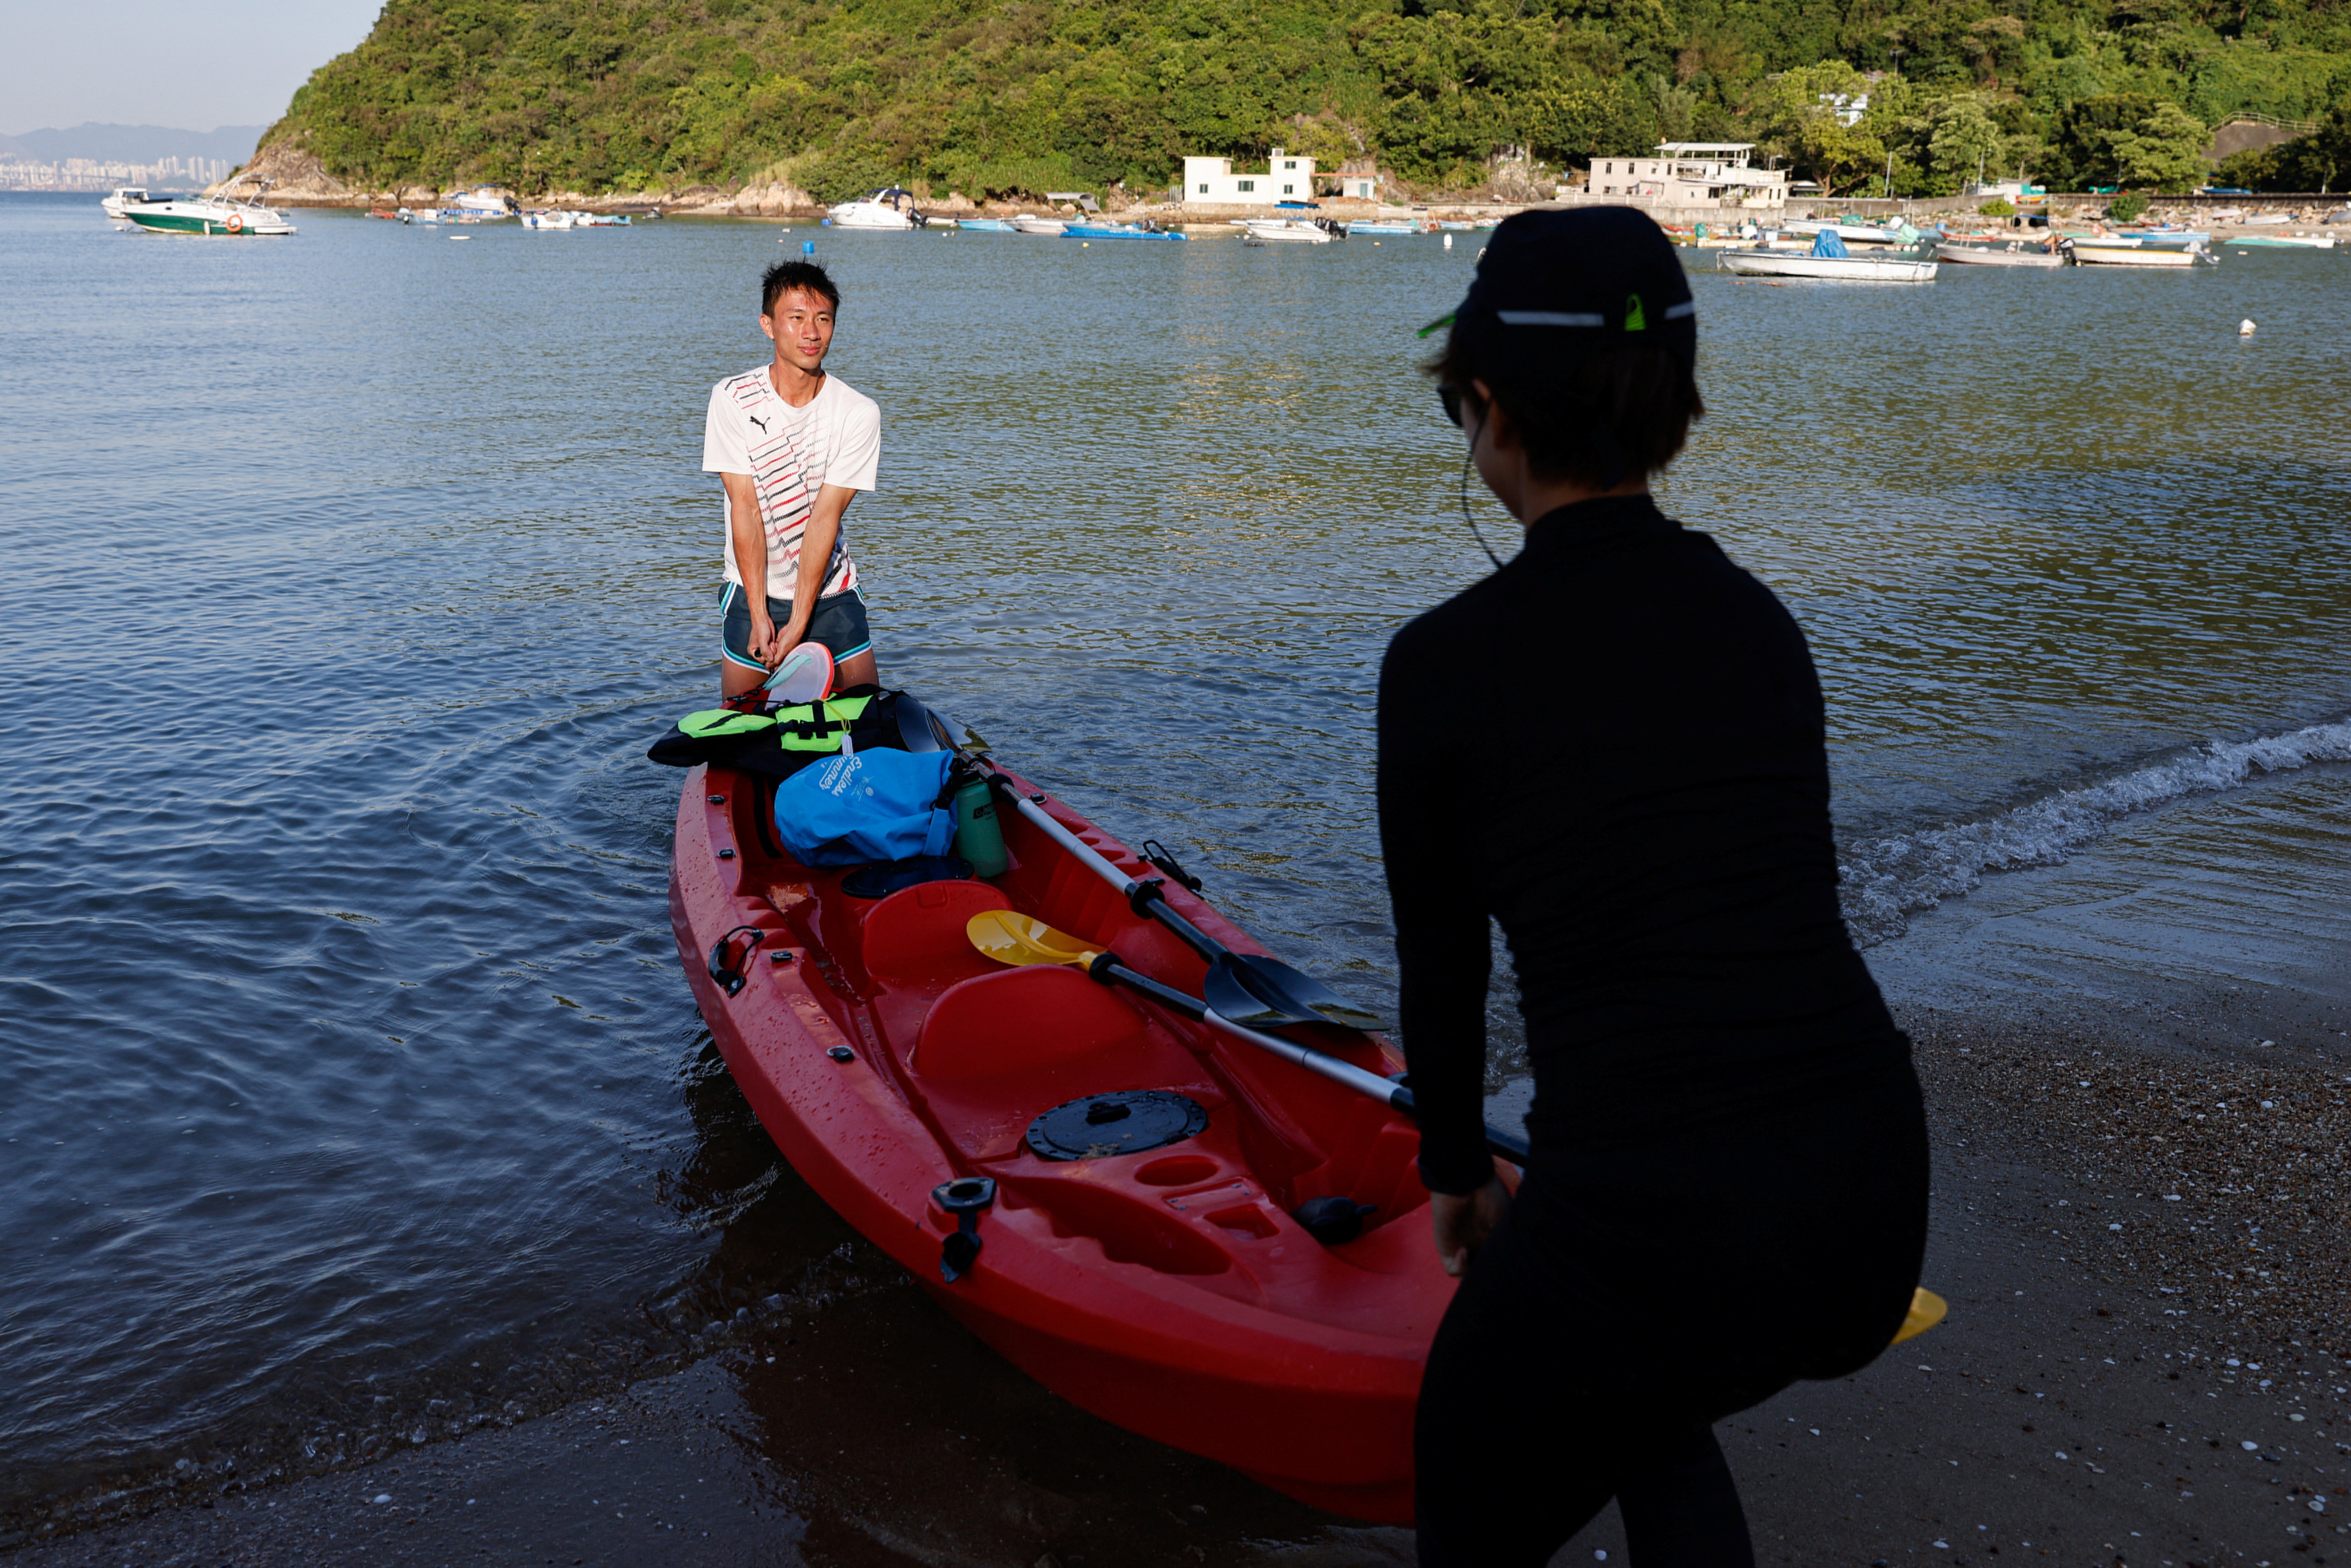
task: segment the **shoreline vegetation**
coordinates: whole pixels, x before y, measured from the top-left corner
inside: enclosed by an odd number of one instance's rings
[[[1967,182],[2020,173],[2051,188],[2180,191],[2212,180],[2261,191],[2333,191],[2351,177],[2351,8],[2294,0],[2227,8],[2193,0],[2049,0],[2020,16],[1989,0],[1835,7],[1801,0],[1257,0],[1053,8],[1021,0],[390,0],[366,41],[318,68],[264,138],[256,162],[293,189],[379,193],[483,183],[579,205],[654,191],[724,190],[785,212],[830,204],[893,183],[939,203],[1034,200],[1050,189],[1087,189],[1122,204],[1160,199],[1187,153],[1262,160],[1276,144],[1316,159],[1319,170],[1375,175],[1382,199],[1533,203],[1592,157],[1645,155],[1660,141],[1746,141],[1822,188],[1822,198],[1955,195]]]

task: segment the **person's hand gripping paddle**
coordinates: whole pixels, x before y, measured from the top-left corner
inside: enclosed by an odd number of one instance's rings
[[[830,650],[821,643],[805,640],[795,645],[761,683],[776,700],[791,706],[819,701],[831,693],[835,672],[835,662]]]

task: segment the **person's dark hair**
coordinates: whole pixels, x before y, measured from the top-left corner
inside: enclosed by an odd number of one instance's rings
[[[761,287],[761,315],[772,317],[777,299],[785,292],[800,288],[820,295],[837,313],[841,297],[838,289],[823,268],[815,263],[802,260],[786,260],[771,265],[764,271]]]
[[[1619,343],[1583,352],[1562,353],[1547,338],[1559,329],[1510,329],[1489,322],[1460,322],[1450,329],[1445,350],[1424,369],[1441,385],[1456,388],[1466,410],[1479,409],[1473,381],[1484,381],[1522,435],[1531,470],[1541,478],[1610,489],[1630,479],[1660,474],[1684,447],[1691,423],[1706,412],[1690,366],[1664,342]]]

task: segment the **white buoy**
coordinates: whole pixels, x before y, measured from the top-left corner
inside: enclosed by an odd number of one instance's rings
[[[1448,250],[1452,248],[1453,243],[1452,235],[1448,233],[1443,235],[1442,244],[1444,249]]]
[[[2252,336],[2256,329],[2256,323],[2252,319],[2245,319],[2241,321],[2238,329],[2239,336]]]

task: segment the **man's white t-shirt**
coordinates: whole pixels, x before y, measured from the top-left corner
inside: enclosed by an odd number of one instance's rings
[[[749,476],[758,497],[768,550],[766,590],[768,598],[789,601],[796,590],[801,541],[813,499],[825,484],[870,492],[874,487],[879,460],[879,406],[828,372],[810,402],[794,409],[777,393],[765,365],[716,382],[706,413],[704,471]],[[856,587],[859,575],[847,549],[844,520],[820,596],[834,595]],[[730,527],[725,530],[726,581],[741,585]]]

